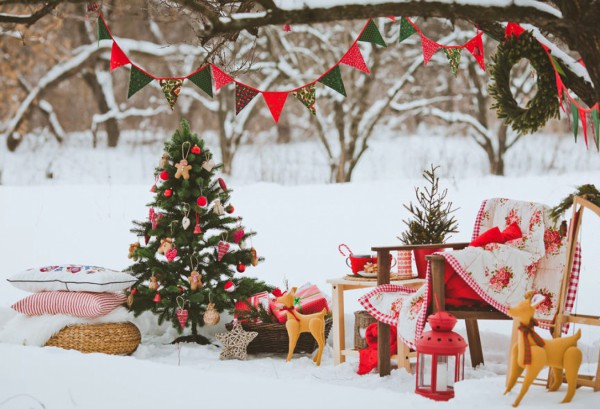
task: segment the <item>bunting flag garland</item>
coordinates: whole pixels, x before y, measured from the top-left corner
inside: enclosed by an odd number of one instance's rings
[[[310,84],[293,92],[293,95],[303,104],[307,107],[311,114],[316,115],[316,109],[315,105],[316,99],[316,88],[314,84]]]
[[[236,106],[236,115],[240,113],[243,109],[243,108],[247,106],[258,93],[258,91],[252,88],[250,88],[240,83],[236,82],[235,90]]]
[[[164,94],[171,109],[173,110],[178,98],[182,86],[183,80],[181,79],[160,79],[159,83]]]
[[[591,112],[592,116],[592,123],[594,134],[596,146],[598,151],[600,151],[600,124],[598,112],[596,109]]]
[[[576,106],[574,102],[571,102],[570,109],[571,109],[572,117],[572,124],[575,142],[577,141],[578,128],[579,124],[579,110],[577,106]]]
[[[460,61],[461,53],[461,49],[459,48],[444,48],[444,51],[449,61],[452,73],[456,78],[457,75],[458,68]]]
[[[189,80],[202,90],[209,96],[212,98],[213,97],[212,82],[211,71],[207,66],[188,77]]]
[[[345,97],[347,96],[341,75],[341,73],[338,64],[335,67],[321,77],[318,81],[329,87],[334,90],[341,94]]]
[[[339,62],[350,66],[368,74],[370,74],[370,71],[367,66],[362,55],[358,46],[355,42],[342,58]]]
[[[584,137],[584,141],[587,149],[589,146],[588,147],[587,128],[587,116],[586,111],[582,108],[578,108],[578,115],[580,119],[582,127]]]
[[[262,92],[263,97],[270,111],[275,122],[278,123],[279,121],[280,115],[287,98],[289,92]]]
[[[98,33],[97,31],[98,41],[98,45],[101,40],[109,39],[108,40],[112,39],[105,24],[101,17],[99,16],[97,20],[97,27]]]
[[[484,54],[484,50],[482,37],[483,33],[479,33],[479,34],[464,44],[464,48],[466,48],[473,56],[479,64],[482,70],[485,71]]]
[[[516,35],[514,36],[518,37],[525,31],[520,25],[515,23],[510,22],[506,24],[505,33],[505,38],[507,38],[511,36],[512,35]]]
[[[363,30],[358,39],[358,41],[367,42],[373,43],[384,47],[388,47],[384,40],[381,34],[373,20],[369,20],[366,26]]]
[[[128,99],[151,82],[154,78],[150,76],[141,70],[136,67],[137,66],[132,65],[131,70],[129,84],[128,96],[127,97]]]
[[[398,42],[400,43],[411,36],[417,32],[417,31],[410,21],[405,17],[401,17],[400,23],[399,40]]]
[[[422,49],[423,51],[424,65],[428,65],[427,64],[435,53],[440,47],[441,46],[437,43],[429,39],[423,35],[421,35]]]
[[[234,81],[233,78],[232,78],[217,67],[216,66],[211,64],[212,72],[214,81],[215,91],[219,90],[224,86]]]
[[[130,64],[130,60],[128,58],[117,44],[117,43],[113,41],[111,52],[110,67],[111,73],[115,69],[124,65]]]

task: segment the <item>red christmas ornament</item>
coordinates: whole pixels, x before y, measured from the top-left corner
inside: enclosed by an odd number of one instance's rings
[[[218,260],[221,261],[224,256],[228,251],[230,247],[230,244],[226,242],[222,241],[220,241],[218,245]]]
[[[201,153],[201,148],[196,145],[191,149],[191,153],[197,155]]]
[[[172,249],[166,251],[165,254],[166,257],[169,262],[172,262],[177,256],[177,249],[172,248]]]
[[[233,233],[233,237],[234,241],[236,244],[240,242],[244,236],[245,234],[243,229],[239,229]]]
[[[154,298],[153,297],[153,301],[157,303],[160,302],[161,302],[161,297],[159,293],[157,292]]]
[[[156,189],[156,184],[155,184],[151,187],[150,191],[153,193],[155,193],[157,188]]]
[[[202,232],[201,228],[199,224],[196,224],[193,232],[195,234],[201,234]]]
[[[162,171],[160,174],[160,179],[164,181],[168,180],[170,176],[170,174],[166,171]]]
[[[222,189],[222,190],[226,191],[227,190],[227,186],[225,182],[222,178],[219,178],[218,181],[219,184]]]
[[[188,318],[188,310],[184,309],[180,309],[178,308],[176,312],[176,315],[182,329],[184,328],[187,322]]]
[[[238,272],[242,273],[245,272],[246,268],[245,264],[239,263],[236,268]]]
[[[231,214],[233,213],[235,209],[234,208],[230,203],[225,209],[227,213]]]
[[[183,287],[179,286],[178,288],[180,293],[183,293],[185,290]]]
[[[224,285],[224,290],[227,292],[231,293],[231,292],[235,291],[236,287],[234,283],[230,280]]]
[[[132,289],[130,293],[131,295],[135,295],[137,293],[137,289],[135,288],[133,289]]]
[[[172,189],[166,189],[164,192],[164,196],[167,197],[171,197],[173,192],[172,193]]]
[[[290,24],[284,24],[283,29],[286,32],[290,32],[292,29]]]
[[[199,196],[197,200],[197,202],[198,206],[203,207],[207,205],[208,201],[206,197],[204,196]]]
[[[149,235],[145,235],[144,237],[145,241],[145,245],[147,245],[150,239],[150,236]]]

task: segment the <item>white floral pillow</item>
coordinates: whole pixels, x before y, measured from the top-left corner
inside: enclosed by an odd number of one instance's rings
[[[117,292],[125,289],[129,287],[137,281],[135,277],[127,273],[117,271],[95,266],[77,265],[66,265],[62,266],[49,266],[29,269],[15,274],[6,280],[16,287],[22,290],[31,292],[50,291],[76,291],[99,292]]]

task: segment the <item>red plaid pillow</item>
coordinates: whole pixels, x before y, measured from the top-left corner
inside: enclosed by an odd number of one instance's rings
[[[49,314],[63,314],[86,318],[94,318],[104,316],[126,301],[125,295],[112,293],[73,292],[58,291],[47,291],[33,294],[19,301],[10,307],[23,314],[34,316]]]

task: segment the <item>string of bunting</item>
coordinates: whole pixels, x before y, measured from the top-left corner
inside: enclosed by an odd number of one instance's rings
[[[553,58],[549,47],[542,43],[540,43],[546,52],[553,68],[555,73],[555,78],[560,106],[570,123],[574,134],[575,141],[577,141],[579,126],[581,125],[585,143],[587,148],[589,148],[588,141],[588,133],[590,127],[598,151],[600,151],[600,106],[597,102],[591,107],[584,106],[575,98],[570,94],[569,90],[564,83],[561,76],[567,76],[558,62]],[[507,38],[512,35],[518,37],[525,31],[519,24],[510,22],[506,25],[505,32],[505,37]]]
[[[230,83],[235,83],[236,115],[240,113],[258,94],[262,95],[276,123],[279,121],[280,115],[289,94],[293,95],[297,99],[315,116],[316,112],[315,102],[316,92],[315,84],[319,82],[334,90],[344,96],[347,96],[339,66],[344,64],[369,74],[371,73],[358,46],[358,42],[368,42],[386,47],[386,43],[372,19],[368,20],[346,53],[336,64],[315,80],[293,89],[281,91],[271,91],[261,90],[238,81],[213,64],[207,64],[187,75],[175,77],[158,77],[151,74],[133,62],[120,47],[114,38],[102,13],[98,9],[98,43],[103,40],[112,40],[110,64],[110,71],[129,64],[131,68],[128,93],[128,99],[154,80],[158,82],[170,106],[173,110],[184,82],[187,79],[205,92],[208,96],[213,97],[213,87],[215,92]]]

